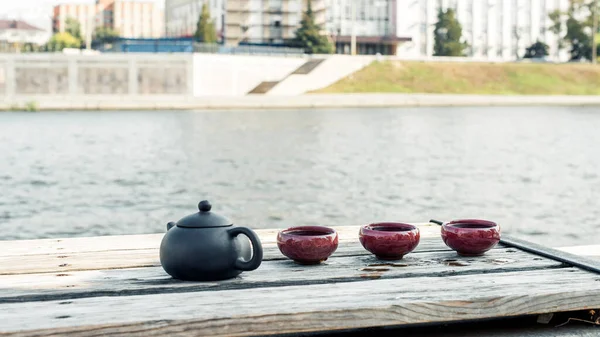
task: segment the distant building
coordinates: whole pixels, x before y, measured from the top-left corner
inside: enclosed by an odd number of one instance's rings
[[[190,37],[194,35],[201,10],[205,0],[165,0],[165,32],[167,37]],[[222,36],[225,11],[225,0],[206,0],[208,4],[210,13],[218,36]]]
[[[53,20],[53,30],[56,32],[64,32],[66,25],[66,20],[70,17],[79,21],[81,26],[81,34],[84,39],[87,34],[89,29],[93,30],[97,27],[101,26],[111,28],[119,32],[120,36],[126,38],[156,38],[164,35],[164,20],[162,11],[157,7],[153,1],[145,1],[145,2],[126,0],[97,0],[95,4],[61,4],[54,7]]]
[[[303,15],[307,8],[308,0],[227,0],[226,7],[226,25],[225,29],[226,43],[232,45],[241,43],[270,44],[284,44],[295,37],[295,32],[299,26]],[[326,19],[326,5],[325,0],[312,0],[311,5],[316,23],[324,27]]]
[[[19,20],[0,20],[0,51],[20,50],[20,47],[28,44],[34,46],[44,45],[47,39],[47,35],[45,31],[26,22]]]
[[[550,56],[558,60],[569,59],[567,50],[558,51],[558,37],[547,29],[551,23],[547,15],[557,9],[564,11],[568,9],[569,0],[394,0],[398,2],[395,18],[396,35],[412,36],[412,41],[401,45],[397,53],[403,56],[420,57],[433,55],[434,37],[434,26],[437,21],[438,9],[456,8],[457,17],[463,27],[463,37],[471,46],[466,52],[466,56],[491,59],[510,60],[523,56],[527,47],[539,40],[549,45],[550,49]]]
[[[354,34],[358,54],[381,54],[420,58],[432,56],[434,44],[434,29],[439,9],[455,8],[457,12],[457,17],[463,28],[463,38],[470,44],[464,56],[502,60],[510,60],[523,56],[527,47],[539,40],[549,45],[551,57],[558,60],[568,60],[568,50],[558,51],[558,37],[547,29],[551,24],[548,14],[557,9],[564,11],[568,9],[569,0],[311,0],[317,23],[323,27],[325,33],[336,46],[336,53],[351,53],[351,41]],[[165,18],[167,37],[188,37],[194,34],[203,2],[208,1],[210,11],[217,30],[227,45],[246,43],[281,44],[292,38],[306,8],[307,0],[166,0]]]
[[[228,45],[236,45],[240,43],[265,44],[284,44],[284,42],[293,38],[307,5],[307,0],[166,0],[165,5],[165,23],[167,37],[186,37],[193,36],[203,4],[208,1],[209,10],[217,31],[223,42]],[[312,0],[311,4],[318,24],[325,25],[325,0]]]
[[[356,35],[356,54],[369,54],[396,55],[398,50],[398,46],[413,39],[410,35],[397,33],[396,24],[397,11],[410,11],[407,0],[326,0],[327,10],[327,19],[326,30],[335,44],[337,53],[346,54],[351,54],[351,43],[352,35]]]
[[[188,37],[194,34],[203,2],[209,1],[209,9],[217,31],[226,45],[251,44],[266,44],[271,45],[284,44],[295,37],[295,33],[307,8],[307,0],[165,0],[166,35],[170,37]],[[410,37],[396,37],[392,14],[396,9],[396,0],[390,0],[374,5],[372,0],[355,0],[357,6],[355,27],[358,54],[395,54],[397,45],[405,41],[410,41]],[[312,0],[311,5],[317,24],[321,25],[323,31],[335,45],[338,53],[350,53],[352,28],[351,9],[351,0]]]
[[[356,36],[358,54],[372,54],[376,52],[418,58],[432,56],[434,43],[434,29],[439,9],[455,8],[457,12],[457,17],[463,28],[463,36],[470,46],[466,52],[466,56],[482,58],[511,60],[524,55],[525,49],[539,39],[549,45],[551,57],[561,60],[568,58],[566,49],[558,53],[558,38],[547,29],[551,23],[547,15],[557,9],[564,11],[568,9],[569,0],[327,0],[327,30],[337,45],[337,52],[350,53],[350,41],[353,29]],[[352,5],[356,6],[353,20]]]

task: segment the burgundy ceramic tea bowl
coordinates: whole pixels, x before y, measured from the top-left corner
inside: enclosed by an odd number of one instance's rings
[[[282,254],[300,264],[318,264],[326,260],[338,248],[338,234],[334,229],[322,226],[299,226],[280,231],[277,236],[277,245]]]
[[[360,242],[365,249],[374,254],[377,258],[385,260],[395,260],[402,259],[403,256],[413,251],[419,243],[420,239],[420,233],[418,228],[413,225],[401,223],[387,222],[383,223],[375,223],[361,227],[359,234],[359,238]]]
[[[492,221],[473,219],[463,219],[459,220],[455,220],[442,224],[441,235],[444,242],[447,246],[456,251],[459,255],[466,256],[479,256],[496,246],[500,239],[500,229],[499,225]]]

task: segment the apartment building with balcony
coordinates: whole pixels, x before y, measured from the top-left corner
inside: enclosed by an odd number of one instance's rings
[[[80,23],[82,37],[87,36],[89,31],[101,26],[111,28],[119,32],[120,36],[126,38],[157,38],[164,35],[164,20],[162,12],[153,1],[107,0],[96,0],[96,2],[90,4],[72,3],[61,4],[54,6],[53,13],[53,32],[64,32],[67,18],[72,18],[76,20]]]
[[[293,38],[308,4],[308,0],[165,0],[165,18],[166,36],[171,37],[188,37],[194,34],[201,10],[204,3],[208,4],[210,13],[218,34],[226,45],[237,45],[241,43],[270,44],[282,44]],[[325,0],[312,0],[311,5],[314,12],[316,22],[324,26],[326,18],[326,11]]]
[[[381,54],[420,58],[433,56],[434,29],[439,9],[455,8],[457,17],[463,28],[463,38],[469,45],[464,56],[500,60],[511,60],[522,56],[529,45],[539,40],[549,45],[551,57],[561,61],[568,59],[568,51],[558,49],[558,37],[547,29],[551,24],[548,15],[556,9],[563,11],[568,10],[569,0],[311,0],[317,23],[324,27],[323,31],[335,45],[337,53],[349,54],[351,50],[352,35],[356,37],[357,54]],[[224,42],[229,45],[244,43],[258,43],[273,44],[284,43],[293,38],[307,6],[307,0],[167,0],[167,29],[169,37],[191,36],[194,32],[203,1],[209,1],[211,13]]]
[[[308,0],[226,0],[225,40],[226,44],[233,45],[241,43],[252,43],[283,44],[295,38],[295,33],[308,6]],[[326,19],[326,0],[311,0],[311,7],[314,13],[316,23],[324,27]]]
[[[167,37],[186,37],[194,34],[202,5],[208,2],[210,12],[217,31],[226,45],[251,44],[285,44],[293,39],[308,5],[308,0],[166,0],[165,8],[166,30]],[[323,28],[322,32],[336,45],[337,53],[350,53],[351,38],[353,21],[357,37],[357,53],[362,54],[395,54],[397,45],[404,41],[410,41],[409,37],[399,37],[395,35],[394,14],[396,10],[396,0],[379,0],[375,5],[374,0],[311,0],[311,7],[314,13],[315,22]],[[351,8],[353,3],[357,3],[356,20],[352,20]]]
[[[226,45],[251,44],[284,44],[293,39],[308,5],[308,0],[166,0],[165,6],[166,32],[167,37],[188,37],[194,34],[201,9],[205,2],[209,4],[209,9],[217,31]],[[396,54],[397,46],[403,42],[410,41],[410,37],[396,35],[395,14],[398,9],[397,2],[401,3],[406,0],[311,0],[311,7],[314,13],[315,20],[323,29],[322,33],[328,37],[336,46],[337,52],[349,54],[353,25],[357,40],[357,54]],[[355,4],[355,15],[353,21],[352,8]]]
[[[167,37],[190,37],[194,35],[199,17],[204,3],[208,5],[209,11],[219,38],[223,35],[225,15],[225,0],[165,0],[165,32]]]

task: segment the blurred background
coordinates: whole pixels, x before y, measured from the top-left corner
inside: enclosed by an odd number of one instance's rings
[[[583,106],[587,98],[600,96],[598,1],[586,0],[104,0],[94,1],[24,0],[0,2],[0,109],[0,165],[0,240],[164,232],[166,224],[195,211],[198,201],[209,198],[215,210],[237,223],[255,228],[281,228],[304,224],[359,225],[380,221],[426,222],[430,219],[482,218],[497,221],[508,233],[551,246],[596,244],[600,233],[600,202],[600,115],[596,106]],[[237,109],[199,110],[192,106],[210,100],[228,103],[258,97],[265,102],[287,96],[327,95],[333,100],[381,94],[434,101],[459,94],[464,106],[391,107],[320,109]],[[523,104],[472,106],[471,101],[492,97],[522,97]],[[567,97],[572,104],[552,104],[552,97]],[[548,104],[526,105],[529,94]]]
[[[19,1],[4,1],[0,6],[0,40],[4,52],[60,51],[64,49],[139,52],[208,50],[225,52],[226,48],[240,45],[299,48],[308,53],[375,54],[420,58],[431,56],[462,56],[495,60],[513,60],[525,57],[557,62],[590,59],[595,50],[592,40],[599,38],[596,30],[593,35],[596,0],[309,0],[23,0]],[[307,45],[305,35],[297,34],[300,27],[314,29],[322,40]],[[456,46],[440,44],[436,47],[436,39],[457,42]],[[301,23],[307,13],[308,22]]]

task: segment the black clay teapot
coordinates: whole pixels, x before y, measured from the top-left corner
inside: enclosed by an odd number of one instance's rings
[[[263,254],[261,243],[257,235],[250,228],[235,226],[226,218],[211,212],[211,204],[205,200],[198,204],[199,212],[187,216],[181,219],[176,223],[171,222],[167,223],[167,232],[162,240],[160,248],[160,259],[163,269],[174,278],[182,280],[197,281],[212,281],[232,278],[243,272],[257,269],[261,265]],[[251,242],[242,237],[238,237],[239,233],[247,236]]]

